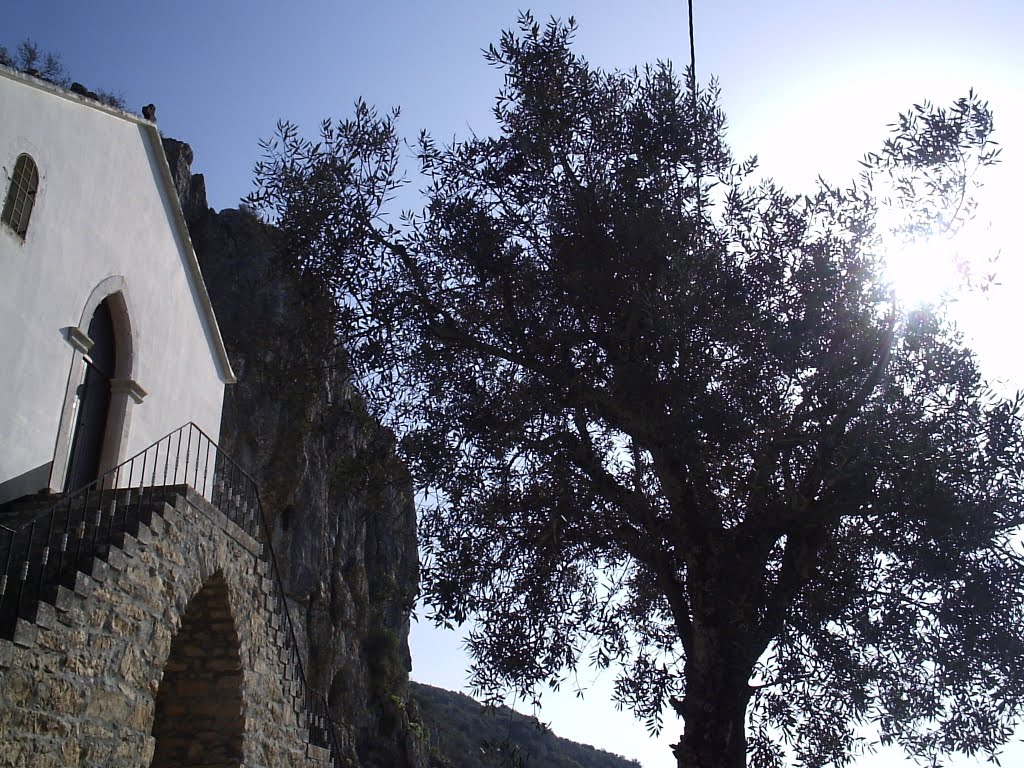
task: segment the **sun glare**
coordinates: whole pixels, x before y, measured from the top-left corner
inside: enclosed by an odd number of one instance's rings
[[[992,221],[987,222],[971,220],[953,235],[924,236],[909,242],[901,242],[893,236],[889,242],[883,241],[884,253],[883,277],[891,286],[898,300],[907,308],[940,304],[967,298],[972,295],[987,296],[990,289],[1000,285],[1013,265],[999,258],[1007,241],[1005,229],[996,227]]]
[[[963,266],[963,259],[957,247],[961,243],[942,237],[920,238],[910,243],[895,243],[886,248],[884,276],[891,285],[901,303],[908,307],[914,307],[940,303],[949,298],[963,286],[965,276]]]

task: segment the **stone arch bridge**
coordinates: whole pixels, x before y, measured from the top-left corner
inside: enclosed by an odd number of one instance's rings
[[[69,497],[29,497],[0,514],[0,765],[21,768],[64,766],[240,767],[273,766],[340,767],[342,750],[321,695],[308,689],[254,484],[199,428],[188,424]]]

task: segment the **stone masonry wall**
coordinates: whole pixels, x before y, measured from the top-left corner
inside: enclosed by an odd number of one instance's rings
[[[35,625],[20,621],[14,641],[0,641],[0,764],[14,768],[150,766],[156,748],[170,750],[155,765],[328,766],[327,751],[308,745],[300,687],[286,659],[270,582],[257,542],[190,490],[125,542],[106,562],[97,560],[90,575],[79,574],[74,591],[61,588],[55,605],[41,604]],[[211,751],[202,756],[181,747],[185,738],[205,739]],[[171,726],[154,725],[158,701]],[[169,686],[160,691],[166,673]]]

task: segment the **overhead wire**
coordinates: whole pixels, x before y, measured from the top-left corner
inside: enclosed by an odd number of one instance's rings
[[[698,247],[700,244],[700,236],[702,227],[701,160],[701,150],[696,69],[693,0],[687,0],[688,12],[688,28],[690,55],[690,87],[692,106],[692,141],[696,182],[696,208],[697,218],[695,231]]]

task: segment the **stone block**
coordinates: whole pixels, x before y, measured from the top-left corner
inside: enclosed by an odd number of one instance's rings
[[[88,641],[88,646],[92,652],[99,652],[110,651],[123,645],[123,641],[109,635],[98,632],[91,632]]]
[[[230,533],[230,529],[232,522],[221,510],[214,507],[211,507],[206,510],[207,517],[212,524],[221,530]]]
[[[162,546],[158,558],[166,565],[181,567],[186,565],[186,559],[178,548],[172,547]]]
[[[40,602],[37,607],[36,612],[35,623],[39,628],[52,629],[56,627],[60,624],[55,607],[45,602]]]
[[[100,689],[94,689],[90,698],[86,710],[87,716],[98,721],[104,721],[112,723],[119,723],[124,721],[128,718],[130,713],[128,703],[124,695],[119,692]]]
[[[51,676],[38,683],[36,694],[36,705],[42,712],[69,715],[79,714],[86,699],[86,693],[82,686],[72,680],[55,676]]]
[[[63,763],[60,756],[40,745],[34,752],[25,764],[27,768],[63,768]]]
[[[2,688],[0,688],[0,701],[4,701],[5,707],[25,707],[29,702],[35,688],[36,681],[29,671],[23,668],[13,667],[5,675]]]
[[[64,659],[65,669],[70,673],[86,679],[95,678],[102,672],[106,659],[74,646],[66,655]]]
[[[307,743],[306,750],[306,757],[309,765],[319,768],[328,768],[330,765],[330,752],[328,749]]]
[[[276,592],[275,582],[269,578],[264,577],[259,579],[260,591],[263,595],[273,596]]]
[[[181,528],[185,520],[185,516],[182,511],[175,507],[169,505],[165,505],[162,515],[162,520],[164,524],[164,528],[163,535],[169,535],[174,531]]]
[[[69,649],[85,647],[87,640],[87,632],[81,625],[81,621],[72,621],[72,619],[80,619],[81,610],[77,608],[73,611],[60,613],[61,626],[51,631],[41,632],[36,639],[36,646],[41,649],[61,653],[67,653]]]
[[[124,592],[147,604],[158,605],[162,599],[162,581],[153,569],[134,567],[123,572],[119,579],[119,585]]]
[[[115,637],[122,638],[133,637],[138,622],[124,612],[115,610],[110,612],[103,623],[103,629]]]
[[[157,537],[163,535],[166,529],[166,522],[163,516],[163,511],[153,515],[147,527],[149,533],[147,537],[151,541],[153,537]]]
[[[90,574],[95,581],[102,582],[109,578],[111,569],[107,563],[101,560],[95,560],[93,563]]]
[[[140,757],[142,765],[150,765],[152,761],[155,750],[155,738],[149,735],[146,735],[143,742],[140,746]]]
[[[14,648],[12,642],[4,639],[0,639],[0,669],[10,668],[13,657],[13,652]]]
[[[136,532],[135,539],[137,543],[137,549],[141,549],[152,542],[153,538],[153,532],[151,526],[144,524],[140,524]]]
[[[96,585],[94,579],[89,575],[80,571],[76,573],[75,579],[74,592],[82,597],[88,598],[93,594]]]
[[[81,746],[79,741],[73,737],[66,736],[61,738],[60,749],[61,765],[68,766],[79,765],[81,753]]]
[[[85,604],[84,600],[81,605],[72,605],[58,614],[60,622],[65,628],[65,632],[78,630],[86,625],[85,616]]]
[[[58,611],[65,612],[81,605],[80,598],[74,591],[70,590],[62,585],[58,585],[57,589],[55,605]]]
[[[106,562],[111,570],[122,571],[126,566],[128,559],[125,553],[119,548],[112,545],[107,556]]]
[[[87,731],[83,728],[83,746],[81,756],[81,766],[90,766],[108,765],[112,764],[111,755],[111,746],[109,742],[111,735],[107,729],[92,728]]]
[[[71,736],[72,728],[68,719],[41,712],[18,707],[6,707],[0,710],[0,740],[11,734],[20,734],[23,741],[27,735],[44,736],[50,735],[62,739]],[[5,750],[11,746],[9,742],[4,745]],[[5,757],[4,753],[0,750],[0,758]],[[0,765],[8,765],[0,760]]]
[[[128,534],[125,534],[120,548],[124,555],[130,558],[135,557],[138,553],[140,546],[138,540],[134,537]]]
[[[16,622],[13,640],[14,644],[23,647],[30,647],[34,645],[39,632],[38,628],[31,623],[23,619],[19,618]]]

